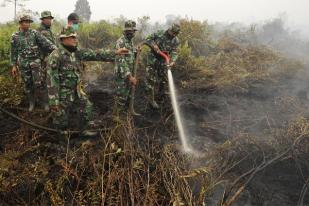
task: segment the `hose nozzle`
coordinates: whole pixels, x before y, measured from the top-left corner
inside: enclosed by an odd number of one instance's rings
[[[161,51],[159,51],[158,54],[163,57],[167,66],[170,64],[170,57],[168,55]]]

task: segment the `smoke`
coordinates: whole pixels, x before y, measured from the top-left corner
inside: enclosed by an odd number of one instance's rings
[[[240,23],[234,23],[230,24],[218,23],[211,25],[211,39],[217,41],[225,37],[229,37],[240,45],[247,46],[265,46],[272,49],[287,60],[286,66],[287,71],[295,67],[291,62],[299,62],[299,66],[293,74],[282,75],[278,81],[254,81],[250,82],[246,92],[240,92],[232,89],[222,92],[209,93],[207,91],[196,94],[189,90],[180,93],[182,108],[189,132],[193,137],[189,142],[200,149],[206,150],[214,144],[220,143],[230,138],[243,133],[261,138],[267,137],[276,129],[284,127],[288,122],[293,120],[302,116],[306,117],[309,108],[307,91],[308,91],[309,70],[308,63],[309,41],[299,35],[300,31],[295,31],[286,26],[286,19],[279,17],[263,23],[247,26]],[[269,70],[274,73],[280,73],[283,68],[270,65]]]
[[[307,96],[309,73],[308,65],[309,41],[298,35],[300,31],[291,30],[287,25],[285,16],[280,16],[265,22],[253,24],[248,26],[241,23],[235,23],[227,24],[223,23],[205,24],[210,31],[204,35],[211,35],[205,39],[209,38],[215,42],[225,37],[229,37],[240,45],[248,46],[266,46],[271,48],[292,61],[298,60],[302,62],[298,67],[304,67],[302,71],[288,76],[278,82],[267,81],[265,82],[251,82],[246,92],[236,92],[232,90],[221,92],[211,93],[199,90],[198,93],[191,90],[182,90],[179,83],[183,80],[177,76],[177,72],[182,73],[176,70],[176,86],[179,91],[179,97],[181,109],[184,113],[184,122],[188,128],[191,138],[189,142],[200,147],[210,147],[240,133],[248,133],[257,136],[265,136],[265,133],[270,133],[272,129],[281,127],[289,121],[301,115],[306,115],[304,111],[308,107]],[[149,17],[145,16],[138,19],[137,22],[140,36],[136,38],[143,38],[159,29],[165,29],[173,23],[181,21],[181,17],[172,15],[167,15],[165,23],[155,22],[151,22]],[[91,73],[87,78],[91,84],[97,85],[89,88],[105,88],[112,89],[110,82],[112,78],[105,79],[113,73],[112,72],[101,75]],[[210,46],[205,43],[200,43],[196,45],[193,44],[192,53],[194,53],[195,45],[198,49],[208,51]],[[269,69],[275,73],[282,68],[270,65]],[[206,56],[210,53],[204,52],[199,54]],[[104,76],[104,81],[100,81],[99,76]],[[218,48],[213,48],[215,53]],[[189,39],[191,42],[195,39]]]
[[[287,27],[284,18],[276,18],[263,23],[253,24],[249,26],[239,23],[228,24],[220,23],[209,25],[210,33],[210,39],[216,43],[224,37],[228,37],[245,49],[260,46],[273,49],[275,53],[285,58],[280,58],[278,64],[264,65],[276,77],[277,72],[280,77],[272,79],[250,79],[247,88],[243,89],[236,87],[220,90],[211,91],[201,85],[196,88],[182,88],[182,81],[191,71],[181,71],[176,68],[173,73],[175,80],[176,88],[178,92],[180,111],[182,111],[183,122],[189,138],[188,144],[195,150],[203,152],[209,150],[214,146],[222,143],[230,138],[245,134],[267,141],[275,130],[283,128],[291,121],[299,117],[307,117],[309,109],[308,92],[309,73],[308,60],[309,42],[300,36],[298,31],[294,31]],[[167,23],[150,23],[147,17],[139,18],[138,23],[142,38],[160,29],[166,29],[171,22],[179,20],[173,16],[167,16]],[[95,81],[94,86],[89,88],[92,91],[104,88],[111,89],[113,71],[104,69],[105,73],[98,78],[97,74],[88,76],[89,81]],[[144,89],[141,82],[138,87],[137,96],[137,110],[144,111],[145,119],[153,120],[155,115],[152,113],[147,115],[148,110],[142,107],[146,107],[145,94],[140,91]],[[220,48],[210,45],[213,49],[212,53],[201,52],[200,55],[225,55],[224,51],[220,53]],[[205,81],[201,81],[202,73],[195,80],[202,84],[207,84],[211,77],[204,77]],[[162,129],[158,138],[162,139],[169,135]],[[299,66],[294,73],[289,72],[296,66],[295,61],[300,61]],[[144,71],[139,70],[137,78],[143,77]],[[201,42],[198,47],[208,46],[205,42]],[[99,106],[97,95],[93,102]],[[285,70],[290,74],[283,75]],[[190,59],[186,59],[194,66]],[[284,70],[278,66],[285,66]],[[193,161],[192,167],[196,166]],[[106,101],[105,96],[102,102]],[[192,47],[192,52],[196,48]],[[244,54],[243,58],[248,58]],[[279,62],[284,60],[287,62]]]

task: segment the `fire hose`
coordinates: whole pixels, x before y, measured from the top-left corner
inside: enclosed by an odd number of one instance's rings
[[[153,50],[158,54],[164,59],[166,64],[167,64],[168,67],[170,63],[170,59],[171,59],[169,55],[160,50],[159,51],[155,51],[154,46],[146,42],[144,42],[140,45],[145,45],[149,47],[149,48]]]
[[[63,134],[69,133],[73,134],[76,133],[80,133],[83,131],[70,131],[72,130],[66,131],[60,130],[43,126],[33,122],[29,121],[26,120],[8,111],[0,106],[0,111],[5,114],[19,121],[20,122],[30,126],[38,129],[43,130],[50,132],[61,133],[65,133]],[[165,62],[167,65],[168,66],[170,62],[170,58],[168,55],[161,51],[156,52],[163,58],[164,58]],[[134,105],[135,87],[133,87],[131,91],[131,96],[130,107],[134,108]],[[135,78],[136,76],[137,68],[140,52],[139,50],[137,54],[136,65],[135,63],[133,74]],[[152,45],[150,45],[144,42],[139,46],[145,45],[149,46],[152,50],[153,49]],[[103,128],[105,129],[90,130],[93,131],[104,131],[102,130],[108,131],[109,129],[107,128]]]
[[[158,54],[164,58],[165,62],[169,68],[170,61],[170,57],[168,55],[161,51],[159,51]]]
[[[78,131],[64,130],[60,130],[53,128],[51,128],[44,126],[38,124],[24,119],[16,115],[11,112],[8,111],[0,106],[0,111],[8,116],[9,116],[19,121],[20,122],[30,126],[37,129],[44,130],[50,132],[66,134],[77,134],[82,132],[83,131]],[[92,131],[107,131],[110,129],[106,128],[102,128],[104,129],[89,130]]]

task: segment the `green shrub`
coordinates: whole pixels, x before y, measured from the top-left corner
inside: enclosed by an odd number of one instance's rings
[[[82,46],[86,48],[90,48],[94,49],[99,48],[114,47],[114,45],[117,39],[121,36],[122,32],[122,26],[115,24],[110,23],[106,21],[102,20],[103,21],[97,22],[84,24],[83,23],[79,32],[79,40]]]
[[[17,29],[17,25],[14,23],[8,23],[6,24],[0,25],[0,74],[4,74],[3,73],[8,71],[9,67],[10,49],[10,40],[12,35]]]

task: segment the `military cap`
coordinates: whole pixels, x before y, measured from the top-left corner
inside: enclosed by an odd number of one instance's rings
[[[50,17],[53,19],[54,18],[51,13],[50,11],[45,11],[41,12],[41,18],[39,19],[43,20],[41,19]]]
[[[136,22],[131,20],[129,20],[125,22],[124,29],[126,31],[137,31],[136,26]]]
[[[78,15],[79,14],[74,13],[70,13],[72,14],[69,14],[68,18],[67,16],[68,21],[78,21],[79,23],[80,19]]]
[[[172,25],[169,29],[171,31],[176,34],[178,34],[180,31],[180,25],[175,23],[173,24]]]
[[[64,27],[61,32],[59,38],[75,37],[77,37],[77,33],[75,31],[72,26],[66,26],[68,27]]]
[[[31,15],[22,15],[21,17],[20,15],[19,22],[20,23],[24,21],[30,21],[32,24],[33,21],[31,17],[29,16]]]

